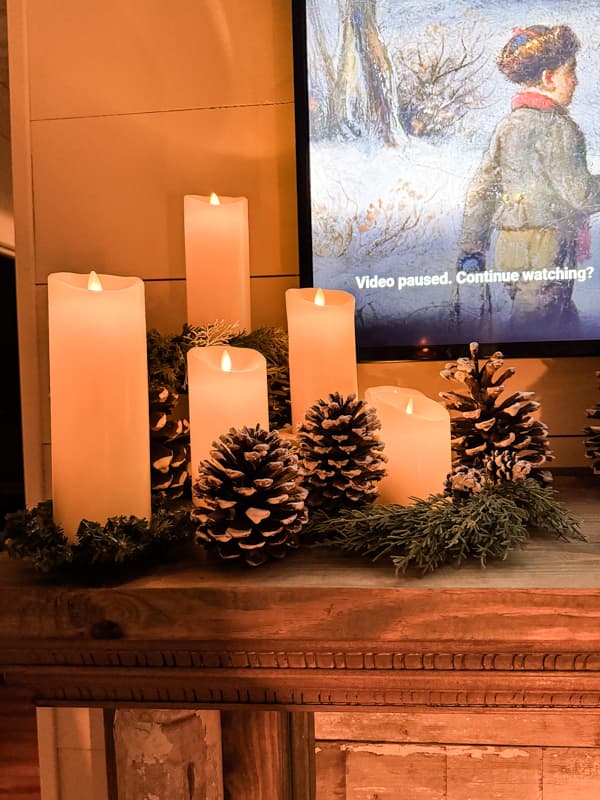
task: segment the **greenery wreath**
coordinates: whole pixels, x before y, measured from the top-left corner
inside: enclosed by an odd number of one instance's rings
[[[33,507],[8,514],[4,530],[0,534],[0,550],[5,549],[10,557],[24,560],[40,573],[71,573],[88,578],[90,570],[100,574],[105,567],[113,565],[130,565],[135,562],[156,560],[175,545],[194,541],[195,528],[187,507],[174,509],[157,506],[149,520],[132,516],[118,516],[109,518],[104,525],[94,521],[82,520],[77,531],[77,542],[70,543],[62,530],[53,520],[51,500],[45,500]]]

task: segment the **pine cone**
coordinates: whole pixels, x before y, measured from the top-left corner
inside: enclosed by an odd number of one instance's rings
[[[445,486],[445,494],[456,502],[461,502],[467,500],[474,494],[481,492],[484,487],[487,480],[486,474],[481,470],[476,468],[459,465],[447,476]]]
[[[253,428],[232,429],[212,445],[211,458],[200,463],[198,480],[193,487],[195,508],[192,512],[193,519],[198,522],[197,534],[200,540],[216,547],[220,556],[225,559],[241,558],[254,567],[272,558],[283,558],[289,549],[299,547],[299,533],[308,518],[305,500],[307,492],[302,485],[298,453],[290,442],[282,439],[275,431],[269,432],[257,426]]]
[[[514,374],[514,367],[504,367],[503,353],[495,352],[480,368],[478,356],[478,343],[471,343],[471,358],[461,358],[447,365],[440,373],[443,378],[462,384],[467,392],[441,392],[440,396],[444,405],[453,413],[451,422],[453,463],[459,465],[481,467],[485,457],[496,451],[507,451],[515,454],[518,460],[525,460],[535,467],[555,458],[549,446],[547,426],[531,415],[540,407],[540,403],[533,399],[535,393],[522,391],[514,393],[503,399],[504,387],[503,382]]]
[[[172,387],[161,385],[150,388],[149,396],[150,422],[151,485],[152,491],[170,500],[179,499],[186,491],[189,493],[191,481],[189,468],[190,460],[190,445],[189,422],[178,414],[176,407],[179,397]]]
[[[593,425],[585,427],[586,441],[585,439],[586,457],[592,459],[592,467],[594,474],[600,474],[600,425]],[[590,419],[600,419],[600,404],[596,404],[593,409],[587,409],[587,417]],[[600,378],[600,371],[598,371],[595,376]]]
[[[377,496],[379,480],[385,475],[386,456],[382,454],[384,443],[377,438],[374,432],[381,427],[374,408],[367,408],[365,403],[352,394],[345,399],[338,393],[333,393],[326,402],[323,398],[310,408],[298,433],[299,449],[308,494],[307,503],[312,509],[317,507],[329,512],[345,508],[356,508],[373,503]]]
[[[492,483],[496,484],[506,481],[512,481],[523,480],[530,475],[532,467],[531,463],[520,458],[517,451],[503,450],[495,450],[484,458],[484,466]]]

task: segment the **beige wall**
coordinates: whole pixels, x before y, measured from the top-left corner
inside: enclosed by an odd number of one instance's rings
[[[141,275],[147,282],[148,323],[166,332],[178,330],[184,320],[182,198],[185,193],[243,195],[249,198],[253,316],[254,326],[284,323],[283,290],[297,283],[296,223],[291,16],[289,0],[175,0],[105,0],[93,3],[76,0],[8,0],[18,265],[28,499],[32,502],[49,493],[47,458],[49,438],[46,316],[46,276],[55,270],[96,271]],[[540,394],[562,463],[584,464],[580,430],[585,423],[585,407],[597,401],[594,371],[600,367],[597,359],[520,362],[515,388],[533,387]],[[434,395],[445,387],[438,378],[439,364],[404,364],[361,368],[361,385],[391,382],[419,386]]]

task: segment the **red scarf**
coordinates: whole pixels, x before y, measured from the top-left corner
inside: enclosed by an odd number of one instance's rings
[[[526,90],[517,94],[512,101],[512,109],[513,111],[519,108],[525,107],[542,110],[550,110],[554,108],[561,108],[561,106],[547,96],[535,91]]]

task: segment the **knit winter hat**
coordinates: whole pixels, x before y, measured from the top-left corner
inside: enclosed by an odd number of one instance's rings
[[[500,71],[511,81],[521,84],[534,85],[540,83],[544,70],[552,70],[569,61],[574,57],[580,46],[579,40],[570,27],[563,25],[550,26],[534,25],[526,28],[514,28],[512,36],[501,52],[497,60]]]

